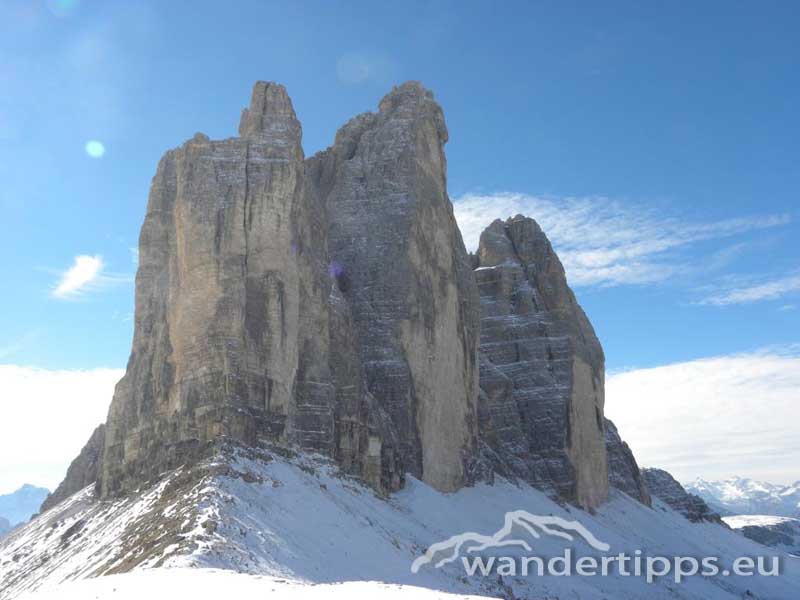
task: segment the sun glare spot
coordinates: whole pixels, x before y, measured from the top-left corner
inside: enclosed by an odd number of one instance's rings
[[[103,144],[99,141],[95,140],[89,140],[85,145],[85,151],[88,156],[92,158],[101,158],[105,153],[105,148]]]

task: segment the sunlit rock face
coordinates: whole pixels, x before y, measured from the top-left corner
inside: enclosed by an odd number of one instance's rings
[[[298,442],[305,447],[331,452],[334,392],[328,365],[328,279],[323,211],[306,189],[300,127],[284,87],[270,83],[256,84],[250,106],[241,114],[240,137],[214,142],[201,134],[164,156],[153,181],[145,221],[141,231],[136,291],[135,334],[127,372],[117,387],[108,418],[104,458],[100,475],[101,493],[105,496],[130,490],[168,470],[205,455],[224,437],[255,445],[261,438]]]
[[[608,472],[603,415],[604,401],[604,355],[592,327],[567,284],[563,268],[545,235],[533,219],[517,216],[506,221],[496,220],[482,233],[475,261],[475,273],[480,293],[481,315],[480,366],[480,416],[481,436],[488,455],[498,471],[523,478],[539,488],[588,508],[602,504],[608,497]]]

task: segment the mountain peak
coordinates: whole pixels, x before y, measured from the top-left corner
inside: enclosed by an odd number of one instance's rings
[[[286,89],[283,85],[273,82],[259,81],[254,84],[249,107],[242,110],[239,131],[240,137],[250,137],[269,132],[287,125],[299,127],[292,103]]]

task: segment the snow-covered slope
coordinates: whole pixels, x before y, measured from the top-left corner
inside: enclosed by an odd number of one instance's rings
[[[268,598],[272,600],[384,600],[471,600],[479,597],[452,594],[413,586],[394,585],[375,582],[349,582],[314,585],[274,577],[262,576],[212,569],[185,569],[176,568],[146,570],[75,582],[21,596],[20,600],[141,600],[145,598],[163,598],[173,590],[180,593],[179,597],[194,600],[219,600],[223,598]]]
[[[237,580],[264,591],[278,579],[286,580],[285,594],[297,591],[297,598],[321,591],[311,585],[372,581],[394,586],[393,593],[422,598],[415,590],[395,586],[413,586],[465,595],[526,598],[705,599],[740,598],[748,590],[758,598],[790,599],[800,596],[800,561],[771,551],[717,524],[692,524],[657,500],[652,510],[620,493],[594,514],[559,505],[532,488],[501,481],[444,495],[412,478],[404,490],[384,500],[354,480],[343,477],[328,460],[276,451],[237,453],[233,457],[204,464],[192,472],[178,471],[131,499],[105,503],[93,502],[91,489],[84,490],[0,542],[0,599],[7,600],[39,588],[52,590],[62,582],[131,571],[148,573],[54,589],[59,598],[70,598],[71,590],[90,590],[80,597],[105,598],[110,585],[121,593],[156,580],[164,582],[157,598],[181,587],[186,568],[224,570],[264,577]],[[648,585],[642,577],[610,577],[467,576],[458,560],[439,569],[429,564],[412,574],[410,565],[431,545],[463,532],[496,533],[503,525],[505,513],[516,510],[579,521],[594,537],[611,546],[608,551],[596,550],[581,538],[569,542],[552,534],[529,540],[537,556],[557,556],[569,545],[578,556],[598,556],[640,550],[647,556],[717,556],[726,565],[738,556],[780,555],[784,568],[780,577],[691,577],[679,584],[665,576]],[[350,583],[336,590],[365,590],[365,584]]]
[[[734,477],[721,481],[707,481],[699,478],[684,486],[686,490],[701,497],[711,506],[725,515],[772,515],[794,517],[800,517],[800,482],[787,486],[738,477]]]

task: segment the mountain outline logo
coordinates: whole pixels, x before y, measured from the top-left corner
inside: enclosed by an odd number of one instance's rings
[[[542,538],[542,533],[572,541],[578,536],[595,549],[604,552],[610,550],[610,545],[598,539],[582,524],[576,520],[569,520],[555,516],[536,515],[523,510],[505,512],[503,527],[492,535],[486,535],[474,532],[467,532],[452,536],[445,540],[435,543],[428,548],[426,552],[412,563],[411,572],[415,574],[426,564],[432,564],[437,569],[458,559],[463,554],[474,553],[493,548],[517,546],[528,552],[532,551],[530,544],[522,539],[511,537],[514,526],[520,527],[529,533],[534,539]],[[450,553],[434,563],[434,558],[438,553]]]

